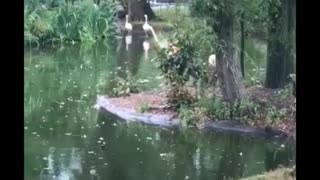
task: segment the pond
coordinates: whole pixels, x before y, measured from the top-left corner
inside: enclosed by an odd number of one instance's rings
[[[132,42],[127,48],[125,38],[108,44],[101,42],[89,48],[76,45],[69,47],[64,46],[57,48],[44,49],[40,50],[25,48],[24,72],[25,76],[24,95],[24,105],[25,163],[24,176],[26,180],[43,179],[49,180],[53,179],[66,180],[78,179],[83,180],[95,179],[140,180],[170,179],[174,180],[193,179],[234,179],[260,173],[275,168],[279,165],[288,165],[293,157],[292,147],[284,142],[238,136],[227,134],[209,134],[197,132],[190,130],[174,130],[162,128],[149,127],[137,124],[124,124],[120,122],[113,116],[105,112],[98,112],[94,107],[97,95],[110,93],[118,80],[118,76],[124,79],[128,78],[128,73],[136,79],[141,80],[141,89],[157,89],[161,83],[160,74],[154,63],[150,60],[154,54],[151,48],[149,53],[144,52],[142,45],[145,37],[133,37]]]

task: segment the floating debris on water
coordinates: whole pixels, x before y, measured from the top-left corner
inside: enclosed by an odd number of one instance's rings
[[[138,146],[137,148],[138,152],[140,149]]]
[[[113,123],[113,126],[117,126],[117,124],[115,123]]]
[[[52,129],[54,128],[49,128],[50,131],[54,130]]]
[[[47,161],[49,159],[47,157],[43,157],[43,160]]]
[[[104,158],[102,157],[97,158],[100,160],[101,160]]]
[[[239,155],[242,156],[243,154],[244,153],[240,152]]]
[[[135,134],[133,135],[136,137],[139,135]]]
[[[96,170],[95,169],[91,169],[90,172],[91,175],[95,175],[96,174]]]
[[[104,140],[103,137],[98,138],[102,141]]]
[[[189,179],[189,176],[185,176],[185,179]]]
[[[83,138],[86,138],[88,136],[84,135],[83,134]]]
[[[103,164],[107,166],[108,164],[109,163],[105,163]]]
[[[102,123],[103,124],[105,124],[104,120]]]
[[[36,135],[38,133],[36,132],[32,132],[33,135]]]
[[[146,137],[147,140],[152,140],[152,138],[150,137]]]
[[[68,136],[72,135],[72,133],[65,133],[66,136]]]
[[[25,130],[29,129],[27,128],[29,127],[24,127]]]
[[[81,128],[82,129],[84,129],[83,125]]]
[[[94,154],[94,151],[88,151],[88,154]]]
[[[284,148],[286,146],[283,144],[281,144],[281,147]]]

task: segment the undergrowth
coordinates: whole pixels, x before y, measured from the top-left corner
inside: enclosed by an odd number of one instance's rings
[[[263,106],[248,99],[236,102],[233,104],[228,103],[224,101],[218,97],[211,98],[201,98],[195,103],[191,105],[186,105],[179,107],[179,117],[180,117],[184,126],[195,125],[200,124],[206,121],[218,121],[223,120],[236,121],[245,123],[249,123],[254,122],[259,119],[265,119],[268,124],[279,122],[285,119],[288,115],[289,111],[285,108],[280,109],[275,107],[271,103]]]

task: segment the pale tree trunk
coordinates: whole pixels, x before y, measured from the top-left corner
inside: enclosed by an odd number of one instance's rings
[[[221,48],[217,48],[217,67],[218,79],[223,96],[225,100],[229,102],[233,102],[236,100],[240,100],[246,97],[246,91],[245,87],[243,83],[242,75],[240,69],[240,50],[239,46],[240,42],[240,31],[239,14],[238,16],[237,11],[239,0],[225,0],[226,7],[217,11],[217,20],[219,23],[215,28],[218,38],[218,43]]]

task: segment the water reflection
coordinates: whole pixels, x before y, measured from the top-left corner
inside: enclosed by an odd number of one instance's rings
[[[145,59],[146,61],[149,60],[149,56],[150,42],[149,40],[144,40],[143,43],[143,48],[145,52]]]

